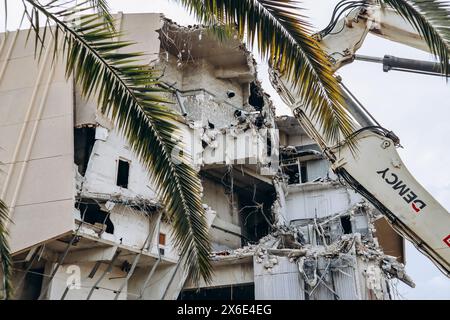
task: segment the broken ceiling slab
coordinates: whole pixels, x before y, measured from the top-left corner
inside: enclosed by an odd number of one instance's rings
[[[255,72],[255,63],[250,53],[237,37],[220,41],[213,33],[203,26],[198,25],[190,26],[181,26],[169,19],[166,19],[163,27],[159,30],[160,38],[162,45],[173,55],[180,58],[183,61],[205,59],[217,68],[217,74],[222,78],[241,78],[243,82],[249,82],[254,78]]]

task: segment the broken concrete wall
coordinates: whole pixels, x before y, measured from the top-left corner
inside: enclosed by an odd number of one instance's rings
[[[334,260],[323,258],[317,260],[317,275],[319,279],[315,285],[306,289],[309,300],[359,300],[359,295],[357,285],[358,276],[356,274],[358,271],[357,261],[355,256],[351,254],[346,254]]]
[[[173,88],[177,89],[187,112],[186,119],[190,121],[200,121],[204,125],[213,124],[216,129],[228,127],[235,121],[235,110],[243,110],[247,112],[262,111],[271,114],[270,104],[257,81],[255,63],[249,51],[237,40],[220,41],[205,29],[198,26],[182,27],[167,19],[160,30],[161,50],[159,69],[163,71],[162,80]]]
[[[111,206],[111,202],[98,205],[94,203],[89,204],[89,209],[81,203],[79,210],[75,210],[74,217],[78,222],[84,219],[79,231],[80,235],[87,236],[105,241],[110,244],[123,246],[157,256],[161,254],[167,259],[171,259],[175,261],[178,259],[178,253],[173,245],[172,232],[170,225],[163,221],[159,222],[159,213],[138,204],[124,204],[118,203],[111,209],[107,209],[106,206]]]
[[[232,195],[228,193],[226,186],[207,178],[202,178],[203,192],[203,202],[208,204],[217,214],[213,222],[213,228],[211,234],[211,239],[217,251],[225,249],[235,249],[241,246],[241,238],[237,235],[241,234],[240,220],[237,208],[238,200],[237,192]],[[232,199],[237,200],[233,205]]]
[[[203,59],[187,65],[183,69],[183,77],[182,88],[179,89],[183,91],[202,89],[213,93],[219,101],[221,100],[242,108],[244,103],[243,96],[244,96],[242,86],[241,84],[234,80],[222,79],[217,78],[216,67],[209,62]],[[236,94],[232,97],[227,97],[227,91],[232,91]]]
[[[136,210],[124,205],[116,205],[109,213],[109,217],[114,227],[114,233],[110,239],[115,242],[138,249],[146,247],[146,241],[148,236],[156,226],[150,224],[150,219],[144,212]],[[156,235],[153,240],[156,241]]]
[[[217,129],[229,127],[231,124],[236,123],[235,111],[243,108],[242,104],[234,104],[225,98],[220,98],[215,94],[210,91],[205,91],[203,86],[198,86],[195,91],[185,91],[180,93],[181,101],[183,104],[187,113],[186,118],[191,121],[199,122],[204,126],[214,125]],[[226,96],[226,90],[223,86],[221,90],[225,92]]]
[[[305,244],[304,237],[299,237],[298,229],[285,230],[281,229],[265,237],[256,245],[237,250],[229,255],[238,259],[242,253],[254,256],[255,288],[255,298],[260,299],[275,299],[282,297],[289,299],[293,298],[303,300],[356,300],[360,299],[379,300],[390,299],[388,279],[395,277],[410,285],[414,285],[404,271],[404,266],[400,264],[393,258],[386,255],[367,237],[363,238],[358,234],[344,235],[332,243],[327,245],[317,244]],[[288,235],[292,235],[292,240],[288,240]]]
[[[139,197],[147,199],[156,199],[156,193],[150,181],[147,170],[145,170],[128,145],[125,139],[114,130],[109,130],[102,127],[96,127],[96,138],[83,182],[82,191],[84,195],[90,194],[94,196],[97,194],[110,195],[119,195],[125,198],[130,198]],[[129,169],[127,180],[128,180],[127,187],[119,186],[118,182],[119,161],[128,163]]]
[[[139,163],[124,138],[115,129],[109,120],[98,112],[96,108],[96,101],[92,98],[88,100],[81,97],[79,88],[76,88],[75,126],[80,127],[89,125],[96,127],[95,142],[87,168],[83,185],[83,192],[94,194],[119,195],[130,198],[135,197],[144,197],[148,199],[155,199],[156,195],[149,181],[149,176]],[[117,30],[126,32],[126,39],[137,43],[125,49],[147,53],[142,59],[142,63],[155,63],[159,57],[160,47],[159,35],[156,31],[162,26],[163,20],[161,13],[153,14],[120,14],[116,15],[117,23]],[[117,176],[119,161],[129,162],[129,169],[128,186],[124,188],[117,185]]]
[[[163,78],[165,82],[172,85],[180,90],[183,90],[183,70],[182,66],[179,62],[179,58],[162,47],[160,47],[160,51],[158,69],[163,74]]]
[[[386,300],[390,299],[389,292],[386,281],[385,277],[383,277],[383,272],[379,266],[370,262],[360,258],[358,261],[358,269],[357,285],[359,285],[359,291],[361,300]]]
[[[271,158],[268,155],[267,130],[259,130],[252,128],[245,131],[240,129],[230,128],[219,132],[206,129],[202,139],[203,142],[208,141],[202,153],[202,161],[204,165],[213,164],[230,164],[261,165],[265,165],[269,163]]]
[[[221,174],[221,178],[215,179],[203,177],[202,181],[204,192],[203,202],[209,205],[216,212],[216,216],[213,222],[211,232],[211,238],[214,251],[225,251],[238,248],[251,239],[257,241],[263,235],[267,234],[267,231],[264,232],[262,225],[268,225],[263,216],[261,210],[268,216],[270,216],[270,205],[274,202],[269,195],[265,194],[266,190],[261,188],[259,192],[253,193],[253,189],[248,190],[244,190],[240,187],[242,183],[239,179],[246,179],[242,174],[234,180],[230,181],[230,177],[226,174]]]
[[[167,18],[159,31],[161,43],[160,69],[164,71],[164,79],[171,84],[176,83],[175,87],[181,91],[203,89],[214,93],[218,99],[228,100],[231,104],[241,105],[245,104],[244,97],[248,97],[249,83],[254,80],[255,68],[250,54],[236,38],[223,41],[218,40],[212,33],[200,26],[180,26]],[[233,91],[234,96],[228,96],[226,91]]]

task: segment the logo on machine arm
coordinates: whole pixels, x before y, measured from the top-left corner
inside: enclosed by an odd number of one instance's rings
[[[392,186],[393,190],[398,191],[399,196],[407,203],[410,204],[414,211],[418,213],[426,207],[426,203],[418,198],[417,194],[405,183],[399,178],[397,174],[390,172],[389,167],[384,170],[375,172],[380,175],[383,180],[388,184]]]

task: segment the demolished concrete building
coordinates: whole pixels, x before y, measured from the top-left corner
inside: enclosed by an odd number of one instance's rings
[[[134,49],[150,53],[147,60],[162,72],[161,81],[171,90],[174,110],[179,113],[179,126],[202,181],[204,206],[207,213],[213,250],[211,257],[214,273],[212,283],[195,285],[184,272],[172,243],[170,223],[162,218],[163,208],[145,171],[113,124],[99,113],[93,100],[85,101],[71,80],[65,81],[63,63],[51,64],[52,55],[45,51],[41,63],[35,63],[32,44],[25,45],[27,30],[1,34],[0,55],[0,159],[1,164],[0,183],[1,196],[9,206],[12,222],[9,226],[11,248],[14,255],[14,283],[16,299],[308,299],[391,299],[393,277],[413,286],[404,269],[405,258],[403,241],[376,210],[341,182],[331,170],[319,147],[307,135],[292,116],[275,117],[275,107],[257,79],[256,64],[251,54],[238,39],[220,41],[201,26],[180,26],[158,14],[118,14],[118,24],[128,38],[137,42]]]

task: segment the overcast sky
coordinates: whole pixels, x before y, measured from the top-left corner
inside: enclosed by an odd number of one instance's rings
[[[450,86],[443,78],[392,71],[384,74],[381,65],[363,62],[355,62],[340,69],[339,73],[347,86],[384,127],[395,132],[400,138],[404,148],[399,151],[408,168],[420,183],[448,210],[450,209],[450,152],[449,144],[450,134]],[[407,271],[417,284],[414,290],[399,283],[398,292],[406,299],[450,299],[450,280],[440,273],[434,265],[407,242],[406,256],[407,262]],[[113,12],[122,11],[126,13],[141,12],[162,12],[168,17],[181,24],[192,24],[196,21],[172,0],[109,0]],[[408,58],[430,60],[430,54],[369,35],[358,53],[366,55],[381,57],[387,54]],[[328,23],[333,9],[338,0],[303,0],[306,13],[317,30],[321,29]],[[289,114],[289,110],[281,101],[269,83],[265,65],[259,67],[259,74],[265,89],[271,96],[277,107],[277,114]],[[19,0],[9,0],[9,28],[13,28],[20,18],[19,7]],[[0,26],[4,25],[4,21],[0,21]],[[2,13],[0,19],[4,18]]]

